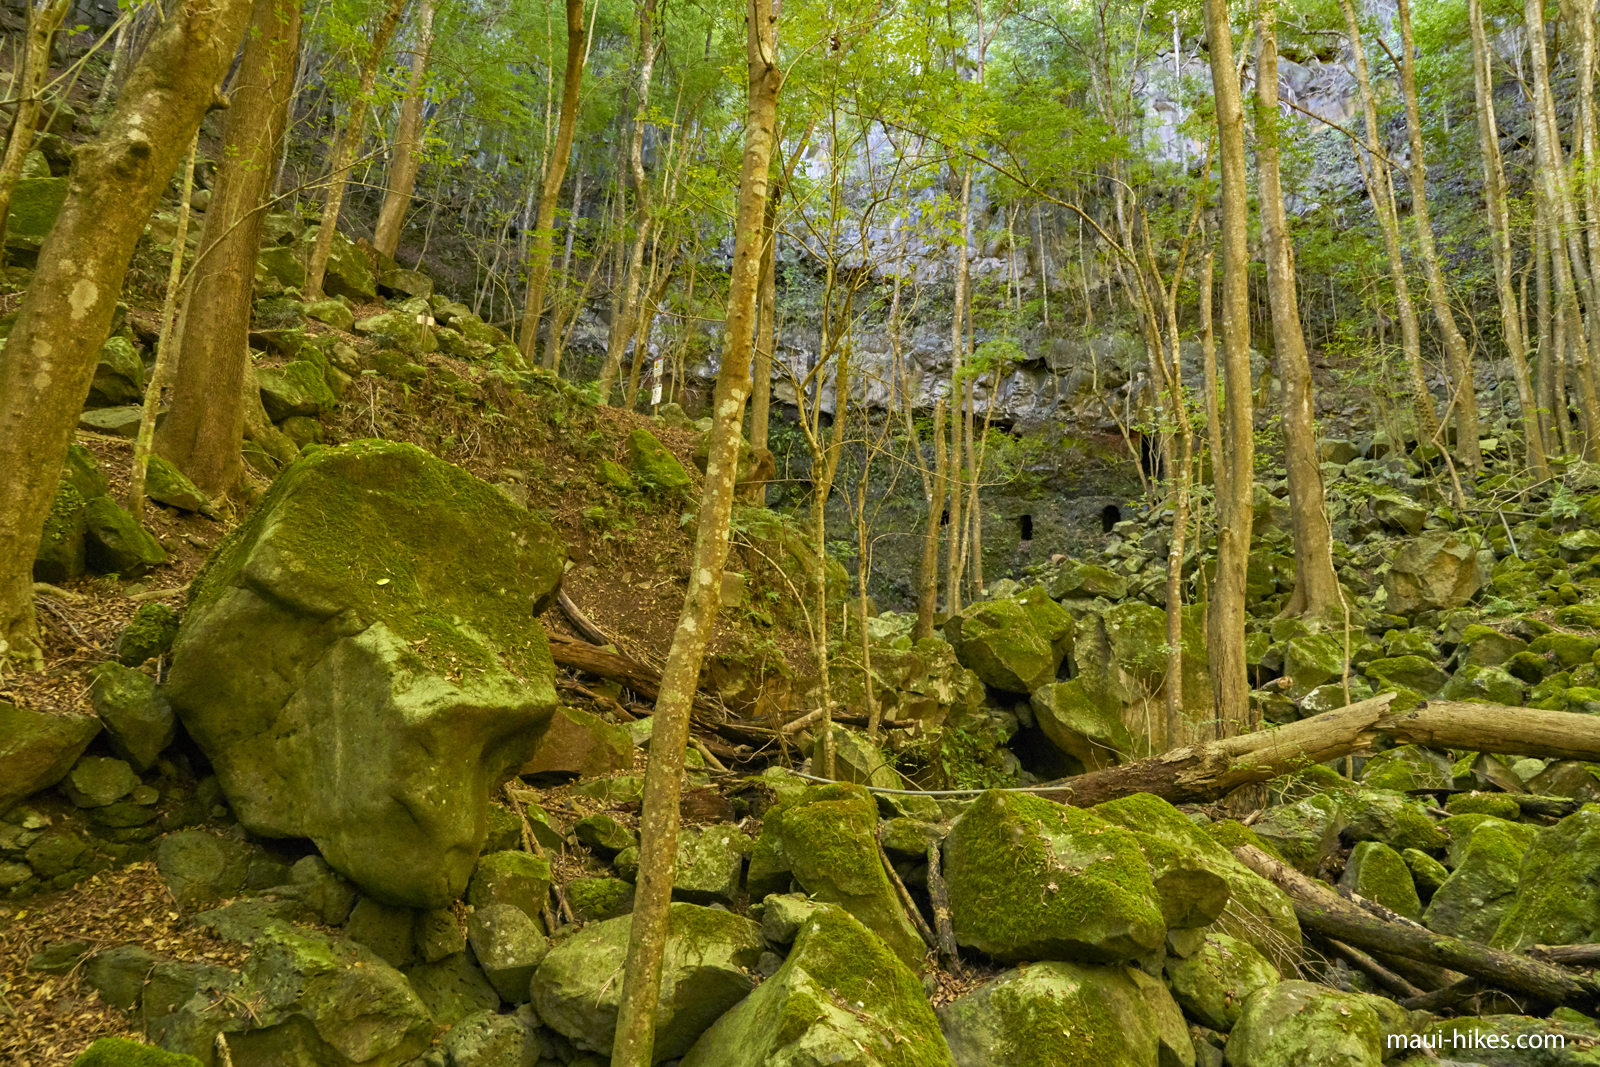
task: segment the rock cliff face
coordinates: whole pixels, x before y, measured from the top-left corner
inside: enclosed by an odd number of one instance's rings
[[[199,578],[176,645],[167,695],[190,733],[208,754],[243,825],[260,835],[310,837],[334,867],[382,902],[439,907],[462,893],[485,837],[487,795],[511,770],[528,761],[556,704],[549,647],[536,617],[554,597],[566,552],[549,527],[477,479],[410,446],[362,442],[315,452],[286,471],[250,518],[215,555]]]

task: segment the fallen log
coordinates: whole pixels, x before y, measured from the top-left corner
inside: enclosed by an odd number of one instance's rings
[[[607,651],[588,643],[550,632],[549,642],[554,662],[559,665],[578,669],[622,684],[646,700],[654,702],[659,694],[660,672],[631,658]],[[701,697],[696,696],[693,707],[695,719],[709,723],[719,723],[725,719],[724,713]]]
[[[1593,1006],[1600,990],[1593,981],[1553,965],[1406,924],[1387,922],[1339,896],[1333,889],[1268,856],[1254,846],[1246,845],[1233,849],[1233,855],[1258,874],[1282,888],[1291,899],[1302,929],[1361,948],[1445,967],[1499,988],[1528,995],[1556,1005]]]
[[[1145,791],[1174,803],[1213,801],[1239,788],[1350,755],[1368,754],[1381,733],[1398,741],[1436,747],[1592,761],[1600,760],[1600,716],[1490,705],[1435,701],[1399,714],[1387,711],[1394,694],[1383,695],[1288,725],[1203,744],[1175,749],[1160,755],[1062,780],[1058,787],[1039,794],[1057,802],[1084,807]]]
[[[1367,954],[1354,947],[1336,939],[1328,938],[1327,943],[1332,950],[1352,965],[1365,973],[1380,985],[1396,996],[1408,999],[1419,999],[1427,995],[1403,977],[1387,968]]]

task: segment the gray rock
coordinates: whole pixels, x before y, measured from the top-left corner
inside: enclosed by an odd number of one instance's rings
[[[1377,997],[1342,992],[1309,982],[1287,981],[1258,990],[1246,999],[1239,1019],[1231,1033],[1226,1049],[1226,1062],[1232,1067],[1293,1067],[1314,1064],[1324,1067],[1378,1067],[1382,1063],[1385,1031]]]
[[[103,1002],[127,1013],[138,1009],[146,978],[158,962],[158,958],[140,946],[124,945],[97,952],[87,961],[83,972],[84,980],[99,996]]]
[[[744,857],[750,850],[752,841],[734,826],[724,824],[701,828],[685,826],[680,832],[672,895],[673,899],[707,905],[715,903],[732,904],[738,895]]]
[[[1208,1028],[1226,1032],[1237,1023],[1245,999],[1258,990],[1277,984],[1281,979],[1278,970],[1250,944],[1219,933],[1209,933],[1197,952],[1181,960],[1168,958],[1166,974],[1170,990],[1182,1008]]]
[[[504,1001],[514,1004],[525,1002],[529,996],[529,983],[538,966],[549,952],[549,943],[535,920],[511,905],[497,904],[475,910],[468,920],[468,940],[486,977]]]
[[[60,784],[62,791],[80,808],[95,808],[107,806],[131,793],[141,782],[132,767],[125,760],[85,755],[77,761]]]
[[[142,417],[142,408],[137,404],[117,407],[92,409],[81,412],[78,421],[78,428],[86,431],[130,439],[136,437]]]
[[[353,940],[365,945],[391,966],[403,968],[411,964],[416,956],[416,941],[415,936],[416,914],[413,909],[386,905],[364,896],[353,906],[346,929],[347,935]],[[440,958],[449,953],[441,953]]]
[[[43,529],[33,564],[33,580],[60,585],[82,576],[86,566],[86,550],[84,540],[86,529],[86,506],[84,498],[69,480],[63,479],[59,484]]]
[[[101,728],[101,722],[93,716],[77,714],[56,715],[22,709],[0,700],[0,815],[5,814],[15,803],[32,794],[56,784],[66,775]]]
[[[155,865],[175,898],[185,908],[198,909],[236,895],[242,890],[248,871],[252,848],[243,842],[196,830],[183,830],[161,839],[155,850]]]
[[[600,813],[580,819],[572,828],[578,842],[606,860],[637,843],[634,833],[609,814]]]
[[[85,510],[86,531],[85,538],[87,566],[98,573],[116,574],[124,578],[139,578],[167,560],[167,554],[154,537],[107,495],[88,501]]]
[[[658,1061],[682,1056],[709,1025],[748,994],[754,984],[746,972],[756,965],[764,948],[759,927],[750,920],[725,912],[684,903],[669,905],[668,936],[656,1017],[655,1057]],[[580,1049],[610,1054],[621,996],[621,979],[632,922],[630,915],[589,926],[553,948],[538,969],[531,983],[532,1000],[541,1019]],[[744,1063],[765,1062],[754,1058]]]
[[[447,1025],[453,1024],[475,1012],[498,1009],[500,1002],[499,995],[467,952],[458,952],[439,961],[415,966],[406,972],[410,985],[438,1022]]]
[[[525,624],[552,600],[566,554],[550,528],[474,477],[409,445],[359,442],[310,454],[283,471],[270,493],[214,557],[192,594],[175,650],[166,693],[190,735],[210,757],[242,826],[265,837],[310,837],[331,866],[381,902],[424,908],[445,906],[464,891],[483,840],[489,795],[506,773],[526,762],[556,701],[547,642]]]
[[[78,835],[68,830],[61,830],[42,834],[27,849],[24,856],[34,873],[42,878],[49,879],[65,875],[79,866],[89,852],[88,844]]]
[[[222,966],[171,961],[158,961],[146,976],[142,992],[140,1011],[144,1033],[150,1041],[160,1044],[164,1039],[170,1017],[198,994],[209,994],[231,986],[237,979],[237,973]]]
[[[221,941],[249,944],[259,939],[275,924],[310,924],[320,920],[315,912],[301,900],[270,896],[237,900],[222,907],[201,912],[194,917],[196,923],[213,931]]]
[[[441,1043],[419,1062],[416,1067],[536,1067],[553,1059],[555,1054],[537,1018],[529,1010],[505,1015],[482,1012],[470,1015],[454,1025]]]
[[[1386,610],[1396,614],[1409,616],[1423,610],[1442,610],[1464,606],[1487,583],[1493,562],[1492,555],[1447,530],[1417,536],[1395,557],[1384,580],[1387,597]]]
[[[322,921],[331,926],[342,926],[348,919],[359,894],[350,882],[338,875],[322,857],[313,855],[301,858],[291,868],[289,885],[280,888],[279,895],[299,899],[316,912]]]
[[[486,855],[481,858],[468,886],[467,899],[472,906],[480,908],[495,904],[507,904],[517,907],[529,916],[540,915],[546,902],[551,882],[551,867],[548,859],[520,851],[505,851]]]
[[[465,949],[467,944],[465,934],[454,912],[448,909],[433,909],[417,913],[415,932],[418,957],[425,963],[434,963]]]
[[[89,672],[93,681],[92,696],[95,712],[105,726],[113,751],[141,774],[154,766],[157,758],[174,740],[177,722],[169,704],[153,677],[115,662],[108,662],[97,666]]]

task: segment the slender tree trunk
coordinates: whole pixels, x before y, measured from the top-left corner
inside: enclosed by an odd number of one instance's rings
[[[168,280],[160,322],[156,357],[144,399],[134,447],[133,460],[125,506],[135,522],[142,522],[145,499],[145,486],[156,421],[162,398],[176,365],[172,332],[174,313],[183,276],[183,265],[186,251],[195,162],[199,141],[198,130],[183,166],[178,215],[170,261]]]
[[[15,83],[16,111],[4,156],[0,161],[0,258],[4,255],[4,244],[13,190],[23,171],[27,156],[34,142],[35,126],[40,115],[43,89],[47,79],[54,35],[72,5],[72,0],[49,0],[41,6],[40,0],[25,0],[27,7],[27,24],[20,79]]]
[[[611,387],[619,373],[626,344],[632,333],[640,288],[644,249],[652,226],[651,193],[642,158],[643,136],[649,108],[649,93],[656,51],[653,32],[657,0],[640,0],[640,33],[637,108],[634,119],[629,157],[635,200],[633,245],[613,308],[607,351],[598,382],[599,395],[603,404],[610,404]]]
[[[770,0],[749,0],[748,19],[749,103],[726,322],[726,341],[714,401],[714,420],[692,574],[682,613],[663,672],[641,814],[640,864],[620,1009],[611,1067],[651,1067],[656,1012],[678,842],[680,787],[691,705],[697,689],[702,657],[716,619],[725,564],[745,401],[748,395],[753,330],[760,271],[762,225],[781,76],[776,57],[776,15]]]
[[[1280,180],[1279,146],[1278,62],[1275,0],[1264,0],[1260,10],[1260,51],[1257,80],[1256,147],[1263,252],[1266,268],[1277,370],[1284,389],[1282,425],[1292,520],[1296,578],[1295,590],[1280,615],[1326,619],[1343,604],[1332,558],[1331,530],[1325,516],[1324,489],[1317,446],[1311,369],[1300,319],[1292,252]]]
[[[226,118],[222,151],[200,235],[198,256],[176,332],[174,388],[169,412],[156,435],[155,448],[219,505],[235,493],[243,476],[241,450],[245,421],[242,389],[249,371],[248,339],[254,270],[280,143],[284,139],[299,50],[302,13],[296,0],[255,0],[253,19]]]
[[[1501,156],[1493,96],[1494,79],[1484,22],[1482,0],[1469,0],[1469,17],[1473,51],[1476,113],[1492,251],[1503,333],[1518,395],[1527,463],[1536,481],[1549,477],[1545,446],[1525,351],[1525,331],[1512,285],[1512,255],[1506,177]]]
[[[419,152],[421,146],[422,114],[425,98],[425,79],[433,40],[434,0],[419,0],[417,33],[412,53],[410,78],[407,95],[401,106],[394,144],[394,155],[389,170],[386,193],[375,229],[374,246],[381,254],[393,258],[397,250],[405,216],[410,206],[414,184],[421,162]]]
[[[1214,477],[1220,498],[1221,483],[1216,474],[1221,468],[1225,455],[1219,398],[1219,380],[1215,349],[1213,303],[1215,254],[1208,250],[1202,260],[1200,295],[1200,314],[1202,334],[1202,352],[1207,428],[1207,445],[1210,451]]]
[[[320,299],[327,265],[331,252],[350,170],[360,147],[377,75],[391,37],[407,0],[389,0],[389,6],[384,12],[362,64],[356,96],[350,103],[346,122],[337,139],[330,160],[329,182],[318,232],[307,268],[306,295],[308,299]]]
[[[547,160],[534,237],[534,245],[529,262],[529,285],[519,344],[524,357],[533,359],[551,265],[554,219],[561,186],[570,159],[586,52],[582,0],[566,0],[567,54],[561,109],[555,146]],[[569,256],[579,207],[576,190],[567,246]],[[555,370],[553,345],[547,345],[544,362],[547,369]]]
[[[949,518],[946,557],[946,614],[951,617],[961,611],[962,605],[960,578],[964,545],[962,511],[964,481],[961,473],[963,430],[966,423],[966,406],[962,372],[965,362],[965,313],[970,274],[969,269],[967,239],[970,223],[971,167],[969,163],[963,167],[957,238],[954,249],[955,291],[953,301],[950,394],[950,443],[947,460]]]
[[[775,288],[776,219],[782,187],[773,183],[763,218],[761,271],[755,346],[750,443],[753,450],[768,450],[772,365],[775,354]],[[766,487],[763,483],[750,489],[751,503],[765,501]]]
[[[1537,359],[1535,384],[1538,398],[1542,435],[1550,450],[1558,456],[1568,451],[1564,431],[1558,427],[1556,418],[1554,360],[1554,316],[1552,312],[1549,254],[1550,242],[1546,233],[1549,223],[1550,211],[1537,181],[1534,185],[1534,221],[1532,229],[1532,250],[1535,266],[1536,311],[1538,328]]]
[[[946,403],[942,398],[935,401],[931,436],[934,450],[935,470],[928,502],[927,525],[924,533],[923,550],[919,571],[918,615],[915,633],[918,640],[932,636],[935,624],[939,578],[939,545],[948,479],[948,465],[944,430]]]
[[[247,0],[185,0],[171,10],[126,85],[99,138],[77,148],[67,195],[56,224],[41,249],[37,268],[0,358],[0,527],[0,654],[41,665],[32,595],[32,566],[71,438],[121,291],[128,262],[151,212],[183,156],[237,50],[251,8]]]
[[[1226,395],[1225,460],[1216,467],[1227,476],[1218,489],[1219,527],[1216,582],[1209,615],[1209,653],[1216,708],[1222,723],[1239,733],[1253,728],[1244,644],[1246,572],[1251,540],[1254,458],[1248,293],[1247,196],[1242,99],[1235,67],[1226,0],[1205,0],[1204,6],[1217,113],[1222,205],[1220,239],[1223,263],[1223,370]]]
[[[1420,333],[1405,271],[1399,236],[1398,220],[1388,164],[1382,153],[1381,134],[1360,30],[1352,0],[1340,0],[1353,55],[1367,138],[1367,158],[1362,168],[1384,243],[1401,327],[1403,347],[1419,438],[1430,443],[1439,438],[1439,425],[1433,399],[1428,389],[1421,354]]]
[[[1401,58],[1401,84],[1410,148],[1408,173],[1412,196],[1412,213],[1417,235],[1417,249],[1424,268],[1430,300],[1443,341],[1453,387],[1452,405],[1455,413],[1457,437],[1454,453],[1464,465],[1474,471],[1482,470],[1474,371],[1472,354],[1456,323],[1436,248],[1428,210],[1425,154],[1415,78],[1415,55],[1410,13],[1410,0],[1398,0],[1398,18],[1402,41]]]

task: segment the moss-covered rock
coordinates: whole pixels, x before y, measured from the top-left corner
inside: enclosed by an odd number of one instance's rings
[[[1137,755],[1137,743],[1122,721],[1120,710],[1108,702],[1094,700],[1085,690],[1080,678],[1063,682],[1052,682],[1035,689],[1030,698],[1030,704],[1039,727],[1056,747],[1080,762],[1086,770],[1102,769]]]
[[[1339,799],[1339,803],[1346,820],[1342,833],[1350,841],[1380,841],[1398,850],[1410,847],[1426,851],[1433,851],[1445,847],[1449,839],[1439,829],[1421,801],[1396,791],[1364,788]]]
[[[1410,872],[1420,898],[1425,901],[1429,900],[1448,877],[1450,872],[1441,862],[1430,855],[1415,848],[1403,849],[1400,854]]]
[[[1379,753],[1367,760],[1361,775],[1361,783],[1366,787],[1404,792],[1417,789],[1432,788],[1448,789],[1452,786],[1451,761],[1447,753],[1419,745],[1402,745]]]
[[[1519,841],[1491,826],[1478,828],[1472,836],[1465,855],[1434,895],[1423,917],[1423,923],[1435,932],[1485,942],[1492,938],[1517,892],[1524,847]]]
[[[1103,567],[1079,561],[1069,561],[1047,580],[1045,587],[1049,595],[1057,601],[1071,599],[1102,597],[1112,601],[1124,599],[1128,591],[1127,579]]]
[[[116,650],[119,661],[125,666],[136,667],[157,656],[164,655],[171,650],[179,629],[179,615],[171,606],[157,602],[148,602],[139,606],[117,640]]]
[[[1233,819],[1225,819],[1209,822],[1202,828],[1205,833],[1228,851],[1247,844],[1260,849],[1277,860],[1287,862],[1274,845],[1256,834],[1254,830]]]
[[[601,458],[596,467],[595,475],[597,483],[625,492],[632,492],[636,487],[633,479],[627,470],[608,458]]]
[[[104,1037],[98,1039],[73,1061],[72,1067],[202,1067],[201,1062],[192,1056],[168,1051],[120,1037]]]
[[[1029,693],[1054,680],[1061,661],[1070,645],[1074,626],[1069,615],[1053,602],[1041,597],[1055,611],[1047,612],[1042,604],[1031,607],[1016,599],[979,601],[946,622],[944,632],[962,665],[976,672],[987,685],[1018,694]]]
[[[89,392],[89,407],[110,407],[139,404],[143,398],[145,366],[135,346],[128,337],[120,334],[109,337],[103,344]]]
[[[348,332],[352,330],[354,323],[353,315],[343,302],[336,299],[329,299],[305,304],[303,308],[304,314],[307,318],[322,322],[339,330]]]
[[[480,968],[501,999],[513,1005],[528,1000],[531,978],[549,950],[549,943],[540,930],[536,919],[511,905],[492,905],[475,909],[468,921],[468,939]]]
[[[1257,835],[1271,844],[1286,862],[1307,873],[1315,871],[1339,846],[1339,834],[1346,821],[1336,798],[1318,793],[1292,804],[1271,808],[1252,828]]]
[[[1467,665],[1458,669],[1439,694],[1443,699],[1456,701],[1514,706],[1520,706],[1526,697],[1527,687],[1522,681],[1501,668]]]
[[[529,916],[539,916],[546,902],[552,879],[551,865],[548,858],[514,850],[505,850],[484,855],[478,863],[467,888],[466,900],[474,907],[482,908],[498,905],[514,906]]]
[[[938,1015],[957,1067],[1143,1067],[1160,1063],[1192,1063],[1194,1053],[1177,1007],[1157,982],[1162,1019],[1135,977],[1133,968],[1058,962],[1032,963],[1001,975],[939,1009]],[[1163,1035],[1167,1036],[1167,1056],[1162,1056]]]
[[[1340,884],[1361,896],[1412,920],[1419,920],[1422,914],[1421,902],[1409,868],[1400,854],[1382,842],[1364,841],[1356,844],[1350,855]]]
[[[85,534],[87,529],[86,500],[70,480],[64,478],[59,484],[48,514],[34,560],[32,571],[34,580],[59,585],[83,575],[86,564]]]
[[[1448,676],[1428,659],[1414,654],[1373,660],[1364,666],[1365,674],[1376,683],[1386,683],[1400,685],[1426,695],[1437,692],[1448,681]]]
[[[1380,1067],[1383,1058],[1385,1026],[1375,1003],[1379,998],[1340,991],[1305,981],[1288,981],[1260,989],[1248,997],[1227,1042],[1226,1054],[1229,1067],[1296,1067],[1314,1064],[1318,1067]]]
[[[91,669],[93,706],[97,715],[105,726],[113,751],[140,773],[153,767],[158,757],[175,738],[176,722],[170,705],[152,677],[114,662],[108,662]]]
[[[151,455],[148,460],[145,492],[148,499],[182,510],[212,515],[216,514],[212,501],[202,492],[177,467],[158,455]]]
[[[1487,814],[1469,813],[1458,815],[1453,815],[1441,821],[1439,825],[1449,838],[1446,865],[1453,868],[1459,865],[1467,853],[1472,837],[1481,828],[1487,826],[1511,836],[1523,850],[1538,836],[1541,828],[1533,825],[1510,822]]]
[[[1501,793],[1470,792],[1454,794],[1446,799],[1445,809],[1453,815],[1478,813],[1485,814],[1509,821],[1517,821],[1521,816],[1521,809],[1515,797]]]
[[[1198,951],[1183,959],[1169,958],[1166,964],[1167,981],[1176,1000],[1192,1017],[1211,1029],[1226,1032],[1237,1023],[1245,1000],[1257,991],[1276,984],[1282,979],[1279,970],[1250,944],[1220,933],[1209,933]]]
[[[296,360],[277,367],[264,367],[256,369],[256,378],[260,388],[262,403],[269,417],[275,422],[295,416],[315,417],[333,408],[337,402],[327,383],[322,369],[309,360]]]
[[[99,573],[116,574],[125,578],[141,577],[167,560],[167,553],[151,534],[108,496],[103,496],[88,501],[85,508],[85,547],[88,566]]]
[[[1498,667],[1528,647],[1527,642],[1517,637],[1505,634],[1486,626],[1475,624],[1467,627],[1463,633],[1458,652],[1461,664],[1465,666]]]
[[[655,1018],[654,1060],[658,1061],[682,1057],[707,1028],[749,993],[754,986],[749,974],[764,949],[760,926],[748,919],[723,911],[682,903],[669,904],[666,948]],[[631,915],[591,925],[552,948],[531,980],[531,999],[542,1021],[582,1049],[607,1055],[611,1050],[621,998],[622,977],[632,926]]]
[[[1522,858],[1517,895],[1492,939],[1493,946],[1514,951],[1533,944],[1561,945],[1600,942],[1600,850],[1600,805],[1589,805],[1539,833]]]
[[[1536,655],[1541,655],[1553,661],[1559,670],[1569,670],[1590,664],[1597,649],[1600,649],[1600,638],[1589,637],[1575,634],[1552,632],[1539,637],[1528,646],[1528,651]]]
[[[630,432],[627,443],[630,463],[633,474],[646,487],[660,491],[679,491],[688,489],[692,484],[691,476],[675,456],[665,448],[655,436],[641,427]]]
[[[1410,616],[1423,610],[1442,610],[1464,606],[1488,582],[1493,563],[1492,554],[1454,532],[1438,531],[1417,536],[1396,555],[1384,580],[1388,610],[1398,615]]]
[[[1166,934],[1160,904],[1136,836],[1092,813],[1025,795],[991,790],[981,795],[958,820],[945,841],[945,873],[949,886],[953,926],[958,942],[1002,960],[1061,959],[1112,962],[1136,958],[1158,948]]]
[[[797,799],[768,810],[751,864],[749,883],[752,896],[788,888],[775,872],[788,871],[806,892],[819,901],[838,904],[869,928],[909,966],[921,970],[926,947],[905,913],[882,867],[877,844],[878,810],[870,792],[857,785],[828,785],[808,787]]]
[[[888,946],[841,908],[827,904],[814,910],[798,928],[793,949],[777,972],[706,1031],[682,1059],[680,1067],[808,1067],[821,1063],[871,1067],[956,1067],[920,982]],[[663,1058],[659,1035],[655,1055]]]
[[[1282,650],[1284,675],[1293,680],[1287,693],[1291,699],[1301,700],[1322,684],[1342,677],[1344,669],[1344,647],[1342,634],[1324,633],[1296,637],[1285,642]]]
[[[385,903],[436,908],[461,895],[486,836],[488,796],[508,771],[527,762],[556,703],[549,647],[541,629],[528,625],[553,599],[566,553],[551,529],[484,482],[409,445],[362,442],[318,451],[286,469],[248,519],[221,544],[196,580],[173,656],[167,694],[189,733],[209,756],[244,827],[262,835],[311,837],[332,865]]]
[[[20,708],[0,700],[0,815],[5,814],[17,801],[57,783],[70,771],[101,728],[101,722],[94,716],[77,714],[56,715]]]

